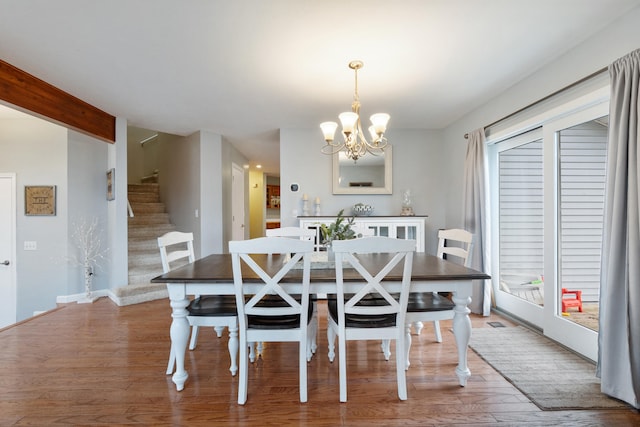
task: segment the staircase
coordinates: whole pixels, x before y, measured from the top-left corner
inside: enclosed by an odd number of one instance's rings
[[[168,294],[165,284],[152,284],[149,280],[162,273],[162,266],[157,242],[157,238],[169,231],[174,231],[175,227],[169,220],[164,204],[160,202],[158,183],[128,184],[128,197],[134,216],[128,218],[128,285],[115,290],[115,303],[120,306],[129,305],[157,299],[166,298]]]

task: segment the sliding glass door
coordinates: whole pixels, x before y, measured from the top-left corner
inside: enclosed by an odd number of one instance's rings
[[[600,265],[605,179],[608,104],[603,103],[546,123],[538,129],[493,145],[490,150],[490,162],[494,213],[493,228],[497,244],[494,250],[494,290],[498,307],[541,329],[544,334],[593,360],[597,359],[597,342]]]

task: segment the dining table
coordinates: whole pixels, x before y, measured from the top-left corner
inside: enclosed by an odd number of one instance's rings
[[[170,301],[172,321],[170,329],[171,343],[176,355],[176,367],[172,379],[178,391],[182,391],[188,376],[184,363],[190,330],[187,318],[190,297],[197,295],[235,295],[235,290],[231,254],[212,254],[153,278],[151,283],[166,283]],[[454,305],[453,330],[457,347],[458,361],[455,371],[461,386],[465,386],[471,374],[467,364],[467,350],[472,331],[468,305],[471,301],[472,289],[482,281],[491,277],[487,274],[426,253],[414,252],[411,286],[411,292],[450,292]],[[328,295],[336,293],[336,269],[326,262],[320,263],[312,263],[310,278],[310,290],[311,294]],[[281,267],[285,257],[281,255],[251,255],[268,275],[277,272]],[[301,289],[302,269],[292,269],[279,283],[290,292]],[[345,268],[343,273],[345,292],[356,292],[358,284],[362,282],[362,278],[353,269]],[[388,260],[388,254],[357,255],[360,262],[367,268],[385,265]],[[392,292],[400,292],[402,277],[402,266],[397,266],[386,277],[385,282]],[[252,282],[256,284],[256,291],[262,281],[249,267],[243,266],[243,278],[244,284],[251,293]],[[237,345],[237,330],[234,334],[230,333],[230,346]]]

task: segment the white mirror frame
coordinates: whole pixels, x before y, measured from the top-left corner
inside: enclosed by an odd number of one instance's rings
[[[339,182],[340,175],[339,166],[339,156],[337,152],[333,156],[333,194],[355,194],[359,195],[374,194],[392,194],[392,146],[388,145],[384,150],[385,166],[384,187],[340,187]]]

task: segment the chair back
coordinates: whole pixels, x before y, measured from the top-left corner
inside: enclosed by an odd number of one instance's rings
[[[285,237],[262,237],[248,240],[229,242],[229,251],[232,256],[232,263],[240,330],[246,330],[249,324],[247,316],[254,316],[254,321],[257,316],[269,317],[299,316],[299,325],[305,325],[305,330],[308,322],[310,267],[310,255],[313,250],[313,242],[308,240],[298,240]],[[303,263],[301,283],[302,287],[302,292],[297,291],[294,298],[280,282],[301,259]],[[267,272],[252,258],[251,254],[280,254],[284,255],[291,254],[290,259],[283,256],[285,260],[271,271]],[[245,284],[245,271],[254,273],[249,275],[252,279],[252,284],[257,285],[258,289],[247,290]],[[272,266],[280,261],[269,261],[268,265]],[[256,274],[259,280],[255,280]]]
[[[186,258],[190,264],[195,261],[193,245],[193,233],[190,233],[173,231],[165,234],[157,239],[160,252],[163,270],[163,273],[167,273],[172,269],[171,264],[176,261],[183,260],[182,264],[187,264]]]
[[[470,266],[471,260],[471,249],[473,237],[472,233],[462,229],[448,229],[438,231],[438,243],[437,256],[444,259],[446,254],[447,259],[451,260],[450,256],[456,257],[461,261],[460,263],[468,267]],[[455,245],[451,245],[452,242]]]
[[[290,226],[291,227],[285,227],[270,229],[266,229],[266,237],[281,237],[300,238],[300,240],[313,240],[316,235],[316,231],[312,229],[303,228]]]
[[[332,242],[332,248],[335,254],[337,291],[338,321],[340,329],[344,327],[345,315],[378,316],[395,315],[395,325],[403,328],[411,279],[413,256],[416,249],[416,241],[375,236],[348,240],[336,240]],[[378,254],[382,258],[383,254],[388,254],[387,262],[383,265],[377,265],[372,272],[362,265],[356,256],[358,254]],[[353,267],[362,279],[358,284],[356,289],[350,289],[345,298],[344,267],[343,262],[347,263]],[[388,283],[383,282],[394,268],[402,263],[402,283],[400,295],[395,291],[388,290]],[[350,280],[349,285],[353,284]]]

